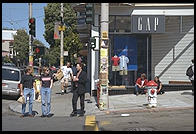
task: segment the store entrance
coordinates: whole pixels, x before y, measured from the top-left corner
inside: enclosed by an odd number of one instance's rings
[[[111,59],[109,62],[109,74],[110,86],[121,86],[119,85],[131,86],[135,85],[135,82],[138,77],[140,77],[141,72],[146,74],[148,79],[151,79],[151,40],[150,35],[145,34],[145,35],[138,34],[136,35],[110,35],[110,54],[109,59]],[[120,58],[119,63],[119,67],[115,71],[114,66],[114,62],[112,59],[115,55]],[[125,61],[123,57],[127,57],[129,61]]]

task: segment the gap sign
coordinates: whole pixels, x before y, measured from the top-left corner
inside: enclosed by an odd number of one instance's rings
[[[164,33],[165,31],[165,16],[163,15],[132,15],[131,19],[132,25],[132,33]]]

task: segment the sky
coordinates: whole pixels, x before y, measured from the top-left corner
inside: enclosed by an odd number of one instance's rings
[[[27,3],[2,3],[2,28],[11,28],[15,30],[21,29],[25,29],[27,32],[28,34],[29,28],[28,24],[29,20],[29,4]],[[44,7],[47,6],[47,3],[32,3],[32,18],[33,16],[36,20],[36,39],[37,39],[43,43],[46,47],[49,47],[49,45],[45,40],[43,35],[45,31],[44,23],[43,18],[44,20]]]

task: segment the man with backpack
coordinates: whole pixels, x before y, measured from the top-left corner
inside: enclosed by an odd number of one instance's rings
[[[193,88],[192,87],[192,92],[194,95],[194,59],[191,60],[192,62],[191,66],[187,69],[186,74],[189,78],[192,84]]]

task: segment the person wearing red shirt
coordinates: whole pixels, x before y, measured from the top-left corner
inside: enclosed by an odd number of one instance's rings
[[[146,93],[145,86],[147,85],[148,81],[146,78],[146,76],[144,72],[142,75],[141,73],[141,77],[137,79],[135,86],[135,92],[137,96],[139,93]]]

